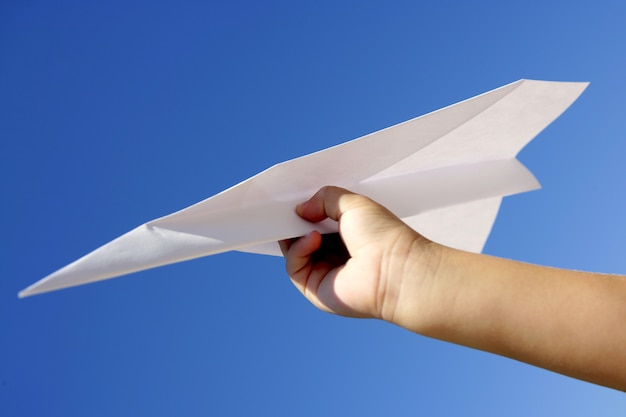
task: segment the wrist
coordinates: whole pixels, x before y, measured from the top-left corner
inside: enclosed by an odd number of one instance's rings
[[[410,244],[406,245],[406,252],[399,251],[394,254],[396,267],[394,271],[389,273],[384,308],[381,312],[382,319],[420,334],[427,334],[430,328],[434,327],[440,316],[437,312],[442,310],[441,304],[446,293],[442,286],[442,281],[439,277],[444,258],[448,248],[427,239],[415,232]]]

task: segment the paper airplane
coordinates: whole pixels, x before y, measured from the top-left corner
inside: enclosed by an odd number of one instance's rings
[[[214,196],[180,211],[144,224],[44,278],[19,293],[22,297],[111,278],[159,266],[232,250],[280,256],[277,240],[304,235],[314,229],[324,233],[337,232],[336,224],[328,220],[315,224],[304,221],[295,214],[295,205],[307,199],[324,185],[337,185],[368,196],[384,205],[423,235],[442,244],[474,252],[481,252],[496,217],[502,197],[539,188],[536,178],[515,158],[520,150],[577,99],[588,83],[556,82],[521,80],[445,108],[333,147],[278,164]]]

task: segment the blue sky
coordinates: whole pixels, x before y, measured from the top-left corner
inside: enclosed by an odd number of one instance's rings
[[[551,416],[624,415],[626,400],[623,394],[488,354],[421,337],[382,322],[335,317],[317,311],[300,296],[284,274],[282,259],[237,253],[229,253],[146,271],[122,278],[20,300],[17,291],[137,225],[200,201],[278,162],[324,148],[394,124],[522,78],[592,82],[577,102],[518,156],[542,182],[542,190],[505,199],[485,251],[494,255],[552,266],[626,274],[625,122],[626,96],[626,4],[621,1],[531,1],[523,2],[290,2],[4,1],[0,6],[0,191],[4,201],[0,225],[0,415],[95,416],[126,415],[464,415]]]

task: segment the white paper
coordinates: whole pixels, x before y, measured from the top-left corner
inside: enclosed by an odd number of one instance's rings
[[[521,149],[575,101],[589,83],[580,83],[521,80],[439,110],[328,149],[278,164],[214,196],[180,211],[144,224],[37,282],[18,294],[22,297],[115,277],[158,266],[232,250],[279,255],[277,240],[304,235],[312,230],[328,233],[337,231],[336,224],[329,220],[315,224],[304,221],[295,214],[295,205],[308,198],[324,185],[338,185],[368,196],[384,205],[425,236],[440,243],[468,251],[481,252],[497,214],[502,197],[539,188],[535,177],[514,158]]]

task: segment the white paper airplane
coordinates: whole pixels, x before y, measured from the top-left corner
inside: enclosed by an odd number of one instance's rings
[[[368,196],[384,205],[423,235],[442,244],[474,252],[481,252],[496,217],[502,197],[539,188],[539,184],[531,173],[515,159],[518,152],[578,98],[589,83],[556,82],[521,80],[464,101],[328,149],[278,164],[214,196],[180,211],[144,224],[44,278],[18,293],[22,297],[111,278],[154,267],[233,250],[280,256],[277,240],[304,235],[314,229],[324,233],[337,232],[336,224],[328,220],[315,224],[304,221],[295,214],[295,205],[307,199],[324,185],[337,185]]]

